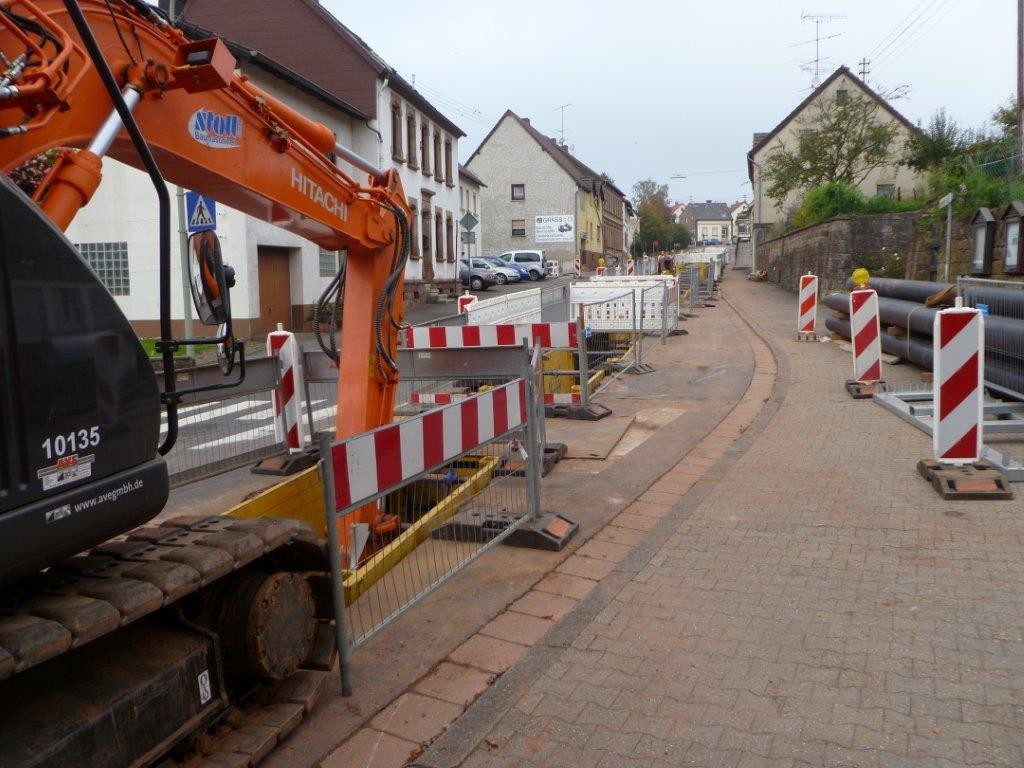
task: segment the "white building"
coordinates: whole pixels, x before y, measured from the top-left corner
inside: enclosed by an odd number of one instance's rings
[[[480,192],[486,185],[479,178],[461,164],[459,170],[460,208],[459,228],[460,234],[460,254],[463,258],[483,255],[480,246],[482,241],[483,225],[480,210]],[[473,222],[465,218],[467,213],[477,222],[471,226],[464,226]]]
[[[259,338],[280,323],[293,330],[308,328],[313,304],[338,269],[338,253],[325,252],[312,242],[223,205],[216,206],[217,228],[225,261],[236,269],[236,285],[231,294],[237,336]],[[108,158],[103,165],[103,180],[92,202],[80,211],[66,232],[99,275],[142,338],[159,336],[158,211],[156,194],[147,174]],[[260,87],[309,117],[325,124],[336,133],[338,141],[362,154],[375,148],[377,138],[367,125],[367,115],[255,51],[231,45],[241,71]],[[174,197],[177,187],[171,187],[173,272],[172,313],[175,334],[183,335],[183,297],[178,240],[179,225]],[[197,323],[196,335],[208,335]],[[342,166],[350,175],[357,172],[349,166]]]
[[[405,276],[406,302],[422,301],[429,289],[455,293],[457,288],[457,219],[460,211],[458,181],[459,141],[465,134],[356,35],[315,0],[263,0],[255,5],[251,0],[187,0],[183,16],[193,24],[260,51],[367,115],[365,129],[355,141],[354,149],[381,168],[397,168],[413,215],[413,245]]]

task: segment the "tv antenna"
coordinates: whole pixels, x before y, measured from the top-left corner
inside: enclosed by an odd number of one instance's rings
[[[813,61],[813,74],[812,87],[816,88],[821,82],[821,69],[822,59],[820,55],[820,42],[824,39],[821,34],[821,25],[845,19],[846,15],[836,14],[817,14],[801,13],[801,20],[804,22],[811,22],[815,24],[815,57]]]
[[[568,103],[555,108],[551,111],[560,111],[561,115],[560,142],[563,146],[565,144],[564,113],[565,109],[573,105],[570,103]]]

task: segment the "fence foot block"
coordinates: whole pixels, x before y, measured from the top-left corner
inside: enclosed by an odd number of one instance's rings
[[[644,363],[636,364],[629,367],[625,372],[636,375],[646,374],[654,372],[654,368],[648,364]]]
[[[853,399],[871,399],[876,393],[880,394],[886,392],[886,383],[883,379],[873,382],[861,382],[854,380],[847,380],[845,384],[846,389]]]
[[[818,337],[816,332],[798,332],[797,334],[796,341],[800,342],[805,341],[818,341]]]
[[[559,551],[579,532],[579,523],[557,513],[543,513],[539,519],[525,522],[508,536],[503,542],[507,546],[555,551]]]
[[[251,472],[255,474],[261,474],[281,476],[286,476],[298,473],[315,465],[319,459],[318,451],[310,449],[301,453],[293,454],[282,454],[262,460],[253,467]]]
[[[545,407],[545,416],[549,418],[562,417],[575,420],[596,421],[611,415],[612,410],[602,405],[595,403],[591,403],[587,406],[572,406],[558,405]]]
[[[1011,500],[1014,495],[1004,476],[988,461],[981,461],[959,466],[945,464],[932,460],[921,460],[917,466],[919,474],[931,483],[936,492],[945,500]]]

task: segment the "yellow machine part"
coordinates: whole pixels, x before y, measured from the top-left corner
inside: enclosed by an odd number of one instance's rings
[[[556,350],[552,349],[545,353],[542,365],[545,371],[558,370],[577,370],[575,351],[571,350]],[[571,393],[576,383],[576,377],[569,375],[545,375],[543,378],[545,394],[558,393]]]
[[[343,581],[346,605],[350,605],[418,546],[429,538],[432,530],[454,516],[461,506],[482,490],[492,480],[499,459],[491,456],[465,456],[456,467],[456,472],[462,482],[449,494],[439,499],[431,508],[391,542],[354,571],[346,571]],[[228,510],[226,516],[242,519],[271,517],[295,519],[308,524],[322,537],[326,537],[326,523],[324,517],[323,488],[318,465],[287,479]]]
[[[456,514],[460,506],[482,490],[490,481],[498,464],[498,458],[490,456],[478,457],[466,456],[459,462],[470,466],[457,467],[456,471],[463,482],[393,540],[356,569],[345,574],[343,581],[346,605],[350,605],[385,575],[392,568],[430,537],[433,530]]]
[[[286,479],[253,497],[244,501],[225,512],[226,516],[242,519],[271,517],[295,519],[309,524],[320,537],[326,537],[326,526],[324,517],[323,488],[318,466],[315,466]]]

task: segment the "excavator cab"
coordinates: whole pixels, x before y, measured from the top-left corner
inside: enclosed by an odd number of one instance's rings
[[[98,277],[67,238],[7,176],[0,173],[0,585],[6,584],[149,520],[163,508],[169,492],[166,462],[156,454],[161,430],[161,403],[153,368],[131,325]]]

